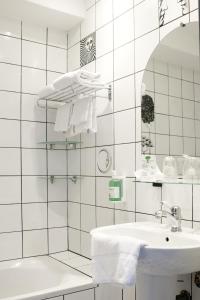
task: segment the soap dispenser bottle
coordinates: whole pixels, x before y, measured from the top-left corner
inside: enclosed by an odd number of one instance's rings
[[[114,202],[117,201],[122,201],[123,199],[123,178],[125,177],[118,176],[117,177],[116,172],[114,169],[112,172],[112,177],[110,181],[109,182],[109,200]]]

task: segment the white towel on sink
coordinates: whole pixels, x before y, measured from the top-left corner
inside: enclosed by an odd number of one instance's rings
[[[125,286],[130,286],[135,284],[136,280],[136,271],[139,257],[141,249],[145,246],[145,242],[131,237],[119,235],[102,234],[102,233],[91,231],[92,239],[92,247],[91,251],[92,259],[92,267],[93,277],[94,281],[98,284],[106,283],[115,284],[119,284]]]

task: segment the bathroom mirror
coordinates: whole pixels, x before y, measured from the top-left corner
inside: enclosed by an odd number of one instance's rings
[[[145,69],[142,84],[141,116],[142,120],[142,154],[155,154],[158,164],[162,170],[163,157],[172,156],[178,157],[186,154],[191,156],[200,157],[200,82],[199,59],[199,26],[198,22],[192,22],[188,24],[180,24],[180,26],[171,32],[161,41],[152,54]]]

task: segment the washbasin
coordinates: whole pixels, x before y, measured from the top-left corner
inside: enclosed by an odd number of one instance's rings
[[[140,222],[136,223],[132,223],[109,226],[101,227],[93,230],[112,236],[117,235],[134,237],[135,238],[145,241],[146,246],[141,251],[138,264],[138,272],[140,273],[158,276],[168,276],[191,273],[200,270],[200,234],[199,234],[193,230],[186,228],[182,228],[182,232],[171,232],[167,225],[145,222]]]

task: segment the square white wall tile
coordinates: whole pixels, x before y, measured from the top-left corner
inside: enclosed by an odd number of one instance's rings
[[[0,33],[9,36],[11,36],[20,38],[21,36],[21,22],[19,20],[15,20],[11,18],[5,18],[1,17],[0,20]]]
[[[59,72],[66,73],[67,69],[67,51],[64,49],[62,49],[55,47],[48,46],[47,51],[47,69],[53,71]]]
[[[22,147],[27,148],[45,148],[45,145],[41,145],[38,143],[45,141],[46,141],[46,124],[42,123],[32,122],[27,122],[23,121],[21,126],[22,134]]]
[[[51,151],[53,150],[49,150],[48,153],[48,170],[49,174],[54,175],[67,175],[67,160],[66,151],[62,150],[57,150]]]
[[[73,71],[79,68],[80,68],[80,43],[78,43],[68,50],[68,71]]]
[[[48,205],[48,225],[50,228],[53,227],[62,227],[67,226],[67,203],[65,202],[50,202]]]
[[[115,168],[118,174],[120,174],[126,176],[132,176],[134,175],[135,167],[135,144],[133,143],[129,144],[115,145]]]
[[[80,150],[78,149],[74,150],[72,150],[68,151],[68,175],[80,175]]]
[[[22,174],[25,175],[46,175],[46,150],[34,149],[22,149]]]
[[[15,204],[11,205],[1,205],[0,216],[0,230],[1,234],[3,232],[20,231],[21,229],[21,205],[19,204]],[[6,219],[5,217],[6,215]]]
[[[141,37],[135,41],[135,71],[137,72],[145,69],[148,61],[152,53],[158,44],[159,42],[159,31],[157,30],[155,30],[153,31],[147,35],[145,35],[142,37]],[[145,46],[148,45],[148,47]]]
[[[21,180],[20,176],[13,176],[5,177],[1,176],[0,179],[0,203],[3,204],[20,203],[21,201]],[[13,188],[10,188],[11,187]]]
[[[49,202],[60,201],[67,201],[67,178],[65,179],[55,179],[53,184],[48,184],[48,200]]]
[[[115,143],[118,144],[123,143],[134,142],[135,140],[135,110],[133,109],[132,109],[125,111],[116,113],[114,114],[115,126]]]
[[[81,205],[81,229],[84,231],[89,232],[96,227],[96,210],[95,206],[87,205]],[[88,217],[89,216],[91,217]]]
[[[68,34],[68,49],[75,45],[75,44],[79,43],[81,39],[80,30],[80,25],[79,25],[77,26],[76,26],[69,31]]]
[[[0,105],[0,116],[1,118],[16,119],[20,119],[20,94],[16,93],[8,92],[0,92],[0,100],[1,98]]]
[[[130,10],[118,18],[114,20],[114,47],[116,48],[121,46],[133,40],[134,38],[134,28],[133,23],[134,25],[133,16],[133,10]]]
[[[97,58],[113,50],[113,25],[114,24],[110,23],[97,30],[96,33],[96,54]]]
[[[134,73],[134,51],[133,42],[131,42],[119,48],[114,51],[114,78],[115,80],[132,74]]]
[[[22,72],[22,90],[24,93],[37,94],[39,93],[42,88],[46,85],[46,72],[42,70],[40,70],[28,68],[23,67]]]
[[[55,228],[53,229],[49,229],[49,249],[50,253],[53,253],[62,251],[66,251],[68,246],[67,235],[67,228]]]
[[[47,177],[45,180],[43,177],[33,176],[23,176],[22,179],[22,199],[23,203],[36,202],[47,202]]]
[[[113,79],[113,52],[111,52],[101,57],[96,60],[96,71],[101,74],[102,80],[107,83],[111,82]]]
[[[114,110],[117,111],[118,111],[134,107],[135,106],[135,102],[134,83],[134,75],[132,75],[121,79],[114,82]]]
[[[0,164],[1,166],[0,171],[0,175],[20,175],[20,151],[19,149],[5,148],[1,148],[0,151]]]
[[[11,65],[2,63],[0,63],[0,75],[1,79],[0,84],[0,89],[3,90],[19,92],[20,90],[20,66]]]
[[[0,36],[0,61],[3,62],[16,64],[20,65],[21,63],[21,41],[18,39],[10,37]]]
[[[0,260],[6,260],[13,259],[17,259],[22,257],[22,233],[20,232],[13,232],[15,233],[10,233],[0,234],[0,241],[1,245],[0,252]]]
[[[48,28],[48,45],[54,46],[62,48],[67,48],[67,33],[65,31],[56,29],[54,28]]]
[[[35,68],[45,69],[46,67],[46,46],[41,44],[36,43],[27,41],[22,41],[22,64],[23,66],[27,66]]]
[[[24,257],[35,256],[40,255],[44,255],[48,253],[47,231],[48,230],[33,230],[31,231],[24,231],[23,238],[23,249]]]
[[[23,214],[23,229],[25,230],[29,230],[38,229],[47,228],[47,204],[45,203],[30,203],[28,204],[23,204],[22,212]]]
[[[115,224],[131,223],[134,221],[134,216],[135,216],[133,212],[129,212],[120,210],[115,210]]]
[[[79,230],[75,230],[75,229],[70,228],[68,229],[69,239],[69,250],[74,251],[72,252],[80,253],[81,249],[80,240],[80,232]]]
[[[113,11],[114,17],[116,17],[122,14],[126,11],[132,8],[133,6],[133,1],[131,0],[122,1],[118,0],[114,0],[113,3]]]
[[[101,0],[96,3],[96,29],[104,25],[112,20],[112,0]]]
[[[46,42],[46,37],[47,29],[44,27],[34,25],[36,24],[26,23],[26,22],[22,24],[22,38],[27,40],[34,41],[36,42],[45,44]]]
[[[96,210],[97,226],[97,227],[104,226],[113,225],[114,223],[114,211],[113,209],[97,207]]]
[[[163,188],[163,198],[162,196],[163,201],[166,201],[170,206],[175,205],[177,205],[181,207],[182,213],[182,218],[187,220],[191,220],[192,218],[192,186],[188,185],[174,185],[168,184],[170,185],[165,184]]]
[[[143,1],[138,5],[136,6],[134,11],[135,21],[135,36],[136,38],[141,36],[155,29],[156,28],[158,28],[158,1],[156,0],[153,0],[149,1]],[[148,18],[144,17],[148,15]]]
[[[81,203],[93,205],[95,204],[95,178],[93,177],[81,177],[81,181],[80,179],[81,185]]]
[[[0,147],[19,147],[20,145],[20,123],[19,121],[9,120],[5,120],[1,119],[0,122]]]
[[[81,175],[94,176],[95,174],[95,148],[84,148],[86,149],[81,149]]]
[[[153,187],[151,183],[150,184],[146,183],[142,183],[138,182],[140,183],[136,183],[136,211],[139,212],[145,213],[152,214],[154,215],[156,211],[160,209],[161,203],[160,205],[161,199],[161,188],[157,187]]]
[[[81,232],[81,253],[82,255],[90,258],[91,246],[91,235],[89,233]]]
[[[85,14],[85,18],[81,24],[81,39],[86,37],[87,36],[91,33],[95,31],[95,8],[94,6],[92,7],[87,10],[86,10]]]
[[[80,205],[79,203],[75,203],[69,202],[68,205],[68,225],[71,227],[78,229],[80,229]]]
[[[113,115],[106,115],[108,116],[104,116],[98,117],[97,122],[98,130],[96,136],[96,145],[99,146],[108,145],[113,144]]]
[[[67,200],[71,202],[80,202],[80,195],[81,197],[80,187],[81,183],[79,179],[75,185],[69,178],[68,181],[68,196]],[[82,178],[81,179],[82,181]]]

